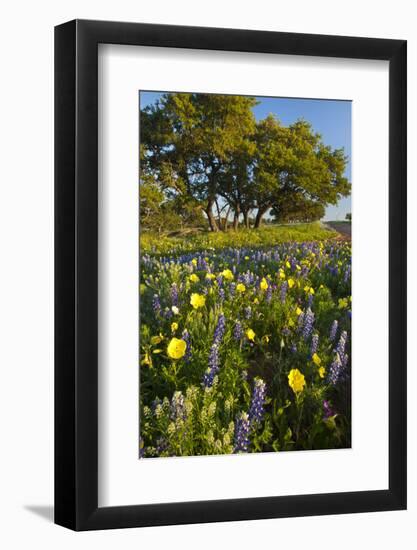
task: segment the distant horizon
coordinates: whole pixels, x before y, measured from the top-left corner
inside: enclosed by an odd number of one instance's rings
[[[283,124],[287,126],[300,119],[308,121],[316,132],[320,134],[325,145],[329,145],[333,148],[343,148],[348,159],[344,175],[351,181],[351,100],[319,99],[277,97],[252,96],[259,102],[252,109],[257,121],[263,119],[270,114],[276,116]],[[342,198],[337,205],[331,205],[326,208],[325,216],[320,221],[345,221],[346,214],[351,212],[351,195],[348,197]],[[156,102],[164,93],[176,93],[167,91],[139,91],[139,105],[141,109]],[[196,92],[183,92],[187,94]]]

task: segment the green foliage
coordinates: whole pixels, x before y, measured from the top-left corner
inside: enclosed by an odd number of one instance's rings
[[[298,242],[319,240],[335,237],[335,232],[324,228],[319,222],[310,224],[304,224],[262,227],[255,230],[240,229],[236,232],[222,232],[218,233],[206,232],[194,235],[188,235],[173,237],[147,232],[141,233],[140,240],[142,253],[164,254],[173,252],[178,253],[196,251],[206,249],[219,249],[231,246],[250,246],[255,247],[268,246],[291,241]]]

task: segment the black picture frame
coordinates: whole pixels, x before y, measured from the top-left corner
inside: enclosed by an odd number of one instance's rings
[[[406,509],[406,143],[406,41],[382,39],[313,35],[245,30],[189,27],[97,21],[75,20],[55,27],[55,523],[76,530],[86,530],[270,518],[394,510]],[[316,494],[112,507],[98,507],[98,313],[98,64],[98,45],[106,43],[180,48],[381,60],[389,61],[389,401],[389,489],[328,494]]]

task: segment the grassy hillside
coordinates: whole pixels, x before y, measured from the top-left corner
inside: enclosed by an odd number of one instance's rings
[[[146,232],[140,236],[141,253],[148,253],[163,254],[175,252],[197,251],[210,248],[217,249],[228,247],[257,246],[262,247],[290,241],[297,242],[324,240],[335,236],[334,232],[324,227],[319,221],[315,223],[292,225],[266,226],[259,229],[241,229],[237,231],[233,231],[214,233],[201,233],[193,235],[175,236],[162,235]]]

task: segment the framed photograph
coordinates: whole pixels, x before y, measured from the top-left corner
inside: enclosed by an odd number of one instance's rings
[[[76,20],[55,28],[55,306],[55,523],[76,530],[86,530],[406,509],[406,41],[395,40]]]

